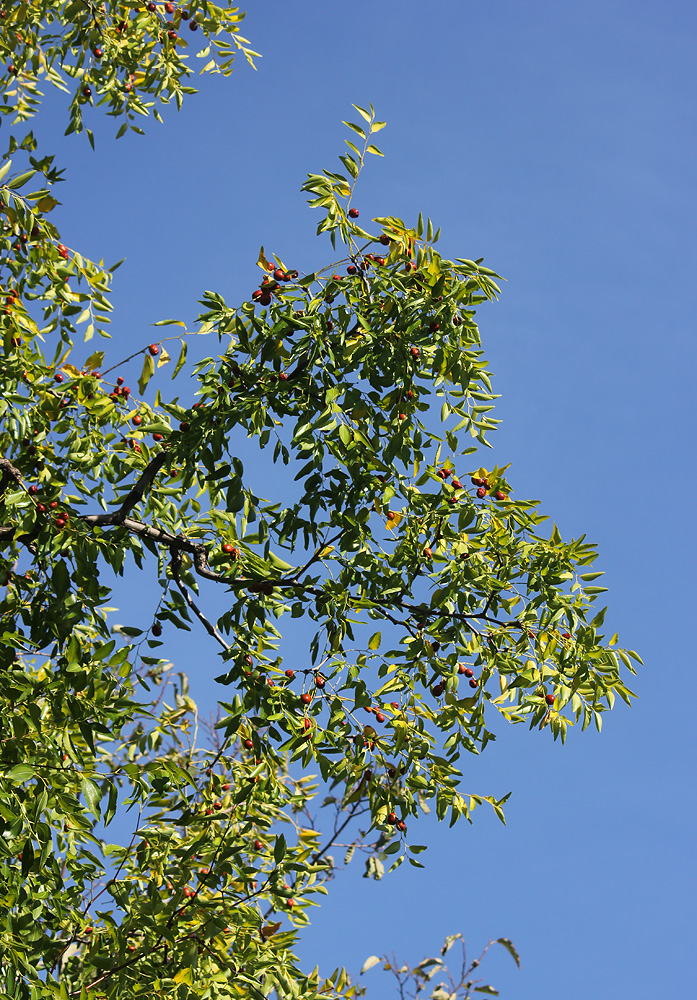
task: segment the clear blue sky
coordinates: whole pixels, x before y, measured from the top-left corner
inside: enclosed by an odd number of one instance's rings
[[[371,102],[390,126],[379,135],[387,158],[374,161],[356,196],[362,219],[389,213],[413,220],[421,210],[441,226],[445,256],[481,257],[508,279],[500,302],[481,311],[480,322],[500,399],[494,459],[511,462],[517,495],[538,497],[564,533],[598,541],[610,591],[608,625],[647,662],[634,685],[641,700],[606,717],[603,734],[573,732],[564,748],[537,732],[514,729],[466,766],[466,788],[500,795],[512,789],[506,829],[484,812],[472,827],[440,830],[424,820],[427,871],[401,870],[378,884],[361,879],[359,867],[340,874],[300,949],[304,962],[328,972],[343,962],[355,973],[369,953],[391,951],[412,962],[436,951],[446,933],[462,931],[475,951],[491,936],[509,935],[522,953],[522,973],[503,952],[490,961],[490,978],[508,1000],[688,997],[694,991],[695,880],[695,711],[690,694],[695,663],[695,319],[697,315],[696,80],[697,10],[688,3],[588,0],[575,4],[537,0],[357,2],[347,5],[270,1],[249,12],[245,33],[263,54],[256,73],[241,63],[231,79],[203,81],[203,94],[142,139],[108,140],[114,129],[97,125],[97,154],[81,140],[62,140],[59,120],[41,120],[37,136],[69,168],[59,220],[66,242],[108,262],[128,257],[116,279],[115,350],[123,355],[154,338],[147,324],[163,317],[191,318],[203,288],[216,289],[232,302],[248,297],[258,278],[254,263],[261,242],[292,266],[308,267],[320,258],[313,217],[298,190],[307,171],[336,166],[350,104]],[[192,675],[193,692],[204,706],[214,704],[215,652],[200,635],[165,652]],[[387,977],[375,969],[365,976],[372,997],[392,995]]]

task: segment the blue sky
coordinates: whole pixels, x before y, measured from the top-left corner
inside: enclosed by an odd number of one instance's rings
[[[471,827],[439,830],[427,819],[415,840],[430,842],[425,873],[403,868],[378,884],[361,879],[359,867],[340,874],[300,949],[304,962],[328,972],[343,962],[355,973],[369,953],[393,952],[412,962],[436,951],[446,934],[462,930],[475,953],[492,936],[511,936],[523,957],[520,973],[504,952],[483,969],[508,999],[688,996],[694,988],[690,963],[695,927],[693,671],[694,581],[696,226],[695,158],[697,12],[688,4],[586,0],[581,4],[542,2],[357,2],[341,6],[310,0],[293,5],[271,1],[250,11],[244,32],[263,55],[256,73],[241,63],[231,79],[203,81],[203,93],[146,135],[110,142],[113,126],[96,123],[97,153],[80,140],[64,140],[56,101],[35,128],[41,144],[69,168],[56,215],[66,243],[109,262],[127,256],[115,282],[114,351],[124,356],[156,336],[148,324],[163,317],[192,318],[202,291],[211,287],[236,303],[255,287],[259,244],[277,252],[288,265],[309,268],[329,251],[314,236],[316,220],[298,191],[306,172],[336,166],[351,103],[372,104],[389,125],[378,137],[386,159],[372,162],[355,198],[363,219],[390,213],[413,221],[421,210],[441,226],[444,256],[480,257],[507,278],[501,299],[478,316],[499,394],[494,460],[509,463],[517,495],[537,497],[565,535],[586,535],[599,544],[610,608],[606,624],[647,663],[633,684],[640,701],[606,716],[603,732],[572,733],[563,749],[543,733],[513,730],[464,767],[467,789],[502,794],[512,789],[506,829],[484,812]],[[215,696],[216,652],[199,636],[177,647],[177,665],[191,674],[194,697],[210,706]],[[377,968],[364,976],[372,996],[390,996],[392,987]]]

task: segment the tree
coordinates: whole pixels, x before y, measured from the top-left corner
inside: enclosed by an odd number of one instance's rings
[[[174,377],[187,368],[188,330],[164,319],[163,337],[126,358],[75,343],[107,332],[111,271],[65,246],[50,218],[61,173],[17,127],[39,108],[39,80],[73,80],[68,132],[86,131],[84,106],[95,101],[120,121],[117,136],[166,100],[188,95],[181,24],[197,25],[213,54],[208,70],[228,72],[235,49],[254,55],[236,33],[242,16],[232,7],[44,2],[3,10],[0,36],[9,64],[2,112],[15,117],[0,178],[3,354],[0,441],[1,674],[0,771],[2,977],[7,997],[128,996],[157,989],[165,997],[353,996],[360,990],[341,969],[328,980],[298,968],[293,942],[336,869],[331,852],[342,836],[364,848],[370,877],[404,863],[422,867],[408,824],[432,800],[439,819],[468,820],[485,800],[502,820],[504,800],[462,788],[459,758],[481,752],[494,736],[491,718],[545,728],[562,741],[573,722],[600,727],[603,710],[632,697],[619,672],[639,657],[602,637],[593,545],[544,532],[537,502],[517,499],[504,467],[483,465],[494,395],[474,316],[477,303],[496,297],[498,276],[476,259],[443,260],[432,224],[383,216],[364,229],[352,197],[382,121],[358,106],[341,172],[310,174],[304,188],[332,245],[331,263],[312,274],[261,250],[259,287],[238,307],[207,291],[195,332],[214,339],[215,353],[195,365],[196,403],[168,396],[159,376],[177,343]],[[206,630],[222,690],[218,722],[206,733],[163,633],[191,627]],[[136,577],[154,561],[160,576],[150,628],[113,625],[108,574]],[[279,468],[284,489],[268,499],[257,495],[233,446],[233,431],[244,431]],[[307,662],[291,668],[283,658],[283,626],[290,616],[307,628]],[[224,588],[230,607],[214,623],[205,603],[214,585]],[[434,967],[422,963],[413,970],[418,993]],[[123,377],[141,363],[137,399]],[[450,984],[459,996],[474,988],[464,976]],[[310,812],[321,788],[324,812]]]

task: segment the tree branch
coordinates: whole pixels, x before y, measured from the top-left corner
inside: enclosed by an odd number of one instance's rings
[[[184,586],[180,578],[181,562],[181,553],[175,546],[170,549],[171,555],[171,561],[170,566],[173,578],[186,602],[189,607],[203,624],[207,631],[222,647],[225,651],[229,651],[232,647],[224,640],[217,630],[207,618],[202,613],[188,591]]]

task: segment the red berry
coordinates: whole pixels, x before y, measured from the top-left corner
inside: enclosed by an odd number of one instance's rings
[[[278,281],[284,281],[286,272],[279,268],[273,271],[273,277]]]
[[[358,218],[359,216],[359,210],[355,208],[351,208],[348,212],[348,216],[353,219]]]
[[[243,744],[246,749],[249,750],[253,749],[253,741],[250,739],[245,739]]]
[[[402,413],[400,413],[399,416],[399,420],[403,421],[404,420],[406,419],[406,414]]]
[[[381,712],[377,712],[376,714],[376,718],[377,722],[382,723],[385,721],[385,715]]]
[[[37,510],[42,513],[46,512],[46,508],[44,504],[38,502],[37,506]]]
[[[474,673],[473,669],[468,667],[464,671],[465,676],[469,677],[467,678],[472,678]]]
[[[469,684],[471,688],[475,689],[478,685],[478,683],[476,679],[473,678],[469,680]]]
[[[420,352],[419,348],[415,347],[411,347],[411,353],[412,357],[416,359],[420,356]]]
[[[170,40],[176,40],[177,36],[177,34],[175,30],[174,29],[170,29],[167,33],[168,36]]]
[[[29,494],[34,495],[38,494],[38,486],[34,485],[30,485],[28,489]]]
[[[507,498],[504,492],[500,490],[497,490],[494,495],[497,500],[501,501]]]
[[[187,432],[190,428],[190,424],[186,421],[184,421],[180,423],[179,427],[182,432]]]
[[[62,529],[65,525],[66,521],[62,518],[57,518],[55,522],[55,524],[58,529]]]
[[[389,823],[393,825],[397,823],[397,816],[394,812],[390,812],[387,817],[388,824]]]
[[[487,493],[486,489],[484,487],[480,487],[476,492],[476,496],[481,499],[485,497]]]
[[[160,352],[160,348],[158,344],[151,344],[148,349],[151,355],[153,356],[157,356]]]
[[[220,810],[222,807],[222,803],[218,800],[216,800],[213,805],[214,810]]]
[[[396,702],[391,702],[391,707],[395,708],[393,709],[397,709],[399,708],[399,704]]]
[[[61,383],[64,381],[64,377],[62,373],[59,372],[54,375],[54,380],[59,383]]]
[[[379,238],[379,242],[383,245],[387,246],[390,242],[390,238],[386,234],[382,234]]]
[[[267,291],[260,296],[259,301],[261,305],[265,306],[271,304],[271,296]],[[194,23],[196,22],[191,22]]]
[[[165,3],[165,10],[168,14],[172,14],[174,11],[174,6],[175,5],[170,2],[166,2],[168,3]]]
[[[433,554],[432,551],[431,547],[427,546],[423,549],[423,554],[427,559],[431,559]]]
[[[397,829],[401,831],[401,832],[405,832],[406,830],[406,825],[403,821],[399,821],[396,825]]]
[[[227,791],[230,789],[231,785],[228,781],[221,786],[223,791]]]
[[[458,667],[458,672],[461,674],[465,674],[466,670],[466,668],[464,664],[459,662]]]
[[[294,677],[294,671],[291,669],[287,669],[285,672],[285,676],[292,680]]]
[[[553,705],[555,700],[555,696],[552,694],[548,694],[545,696],[545,700],[547,704],[547,705],[551,706]]]
[[[153,433],[152,438],[153,436],[153,440],[158,442],[163,440],[163,435],[160,433],[155,432],[157,433]]]
[[[142,423],[142,416],[139,414],[135,414],[132,419],[132,421],[133,425],[138,426]]]
[[[315,679],[315,683],[318,688],[324,688],[324,687],[326,683],[325,679],[321,676],[317,676]]]
[[[196,21],[195,20],[191,20],[189,24],[189,28],[191,31],[195,31],[198,29],[198,25]]]
[[[260,851],[264,848],[264,844],[259,839],[255,839],[254,843],[253,845],[255,850]]]
[[[85,86],[82,91],[83,94],[85,98],[89,99],[92,95],[92,91],[90,87],[89,86]]]
[[[312,695],[309,693],[305,693],[301,695],[301,701],[305,704],[310,704],[312,700]]]
[[[349,265],[346,270],[349,275],[353,275],[357,273],[357,269],[355,265]]]
[[[93,50],[95,58],[100,59],[102,58],[103,52],[101,48],[96,46],[94,50]]]
[[[56,509],[57,505],[58,507],[58,502],[56,501],[52,501],[51,503],[50,501],[49,508],[52,510]]]
[[[562,634],[562,638],[567,639],[571,638],[570,634],[569,632],[565,632],[563,633]]]

